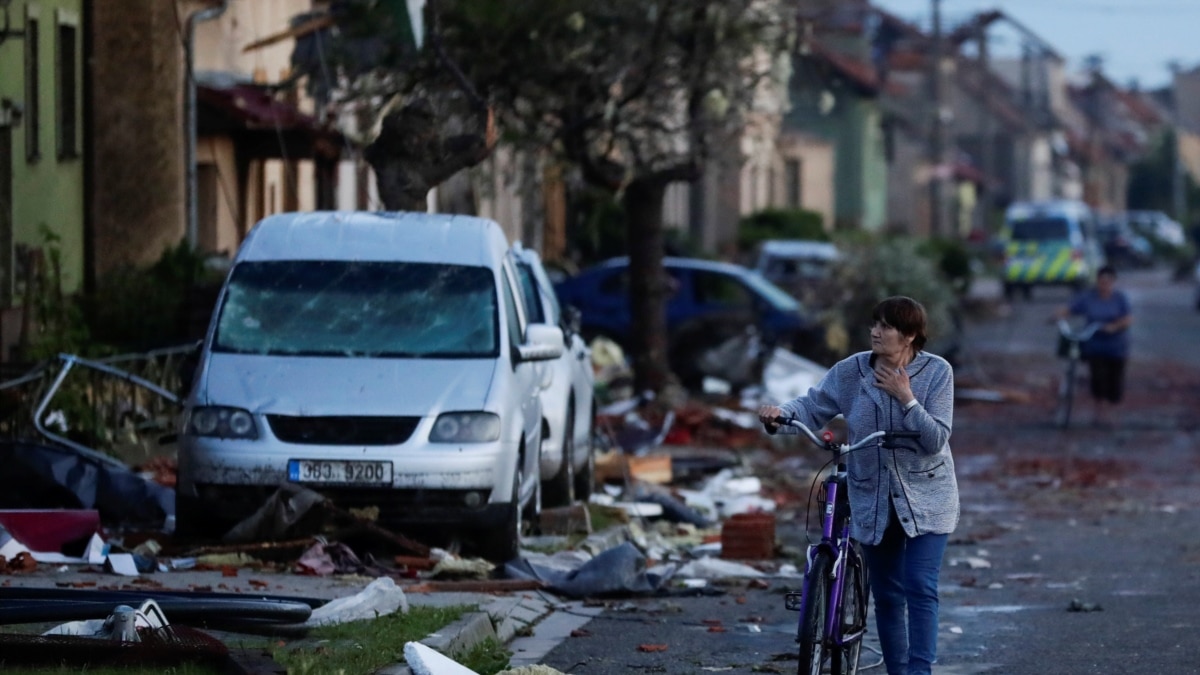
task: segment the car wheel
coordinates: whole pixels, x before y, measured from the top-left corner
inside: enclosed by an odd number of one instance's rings
[[[552,507],[572,504],[575,498],[574,445],[574,425],[575,408],[572,401],[568,406],[563,431],[562,446],[561,450],[562,460],[558,473],[545,485],[547,504]]]
[[[595,414],[595,409],[593,405],[592,416],[593,422],[590,426],[588,436],[588,444],[586,460],[582,469],[575,474],[575,499],[585,502],[589,500],[594,490],[596,445],[593,439]]]
[[[523,467],[519,466],[515,476],[511,499],[507,506],[504,521],[495,527],[485,529],[479,533],[479,553],[484,559],[497,564],[504,564],[518,556],[522,522],[520,502],[520,486],[523,480]]]
[[[524,521],[518,524],[518,532],[521,533],[521,528],[524,523],[528,523],[528,528],[527,532],[532,535],[541,535],[540,521],[543,505],[543,488],[540,481],[535,481],[534,488],[534,493],[522,512]]]

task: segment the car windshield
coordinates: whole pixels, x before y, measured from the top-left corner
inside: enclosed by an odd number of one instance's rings
[[[497,303],[493,272],[485,267],[424,263],[337,261],[267,261],[240,263],[232,270],[227,293],[219,313],[213,351],[268,355],[355,357],[463,358],[495,357],[499,352]]]
[[[1010,221],[1009,225],[1011,232],[1011,238],[1015,241],[1044,241],[1065,240],[1070,238],[1068,221],[1060,217],[1042,217]]]
[[[779,311],[786,312],[793,312],[802,311],[803,307],[797,299],[785,291],[756,273],[750,270],[743,278],[747,285]]]

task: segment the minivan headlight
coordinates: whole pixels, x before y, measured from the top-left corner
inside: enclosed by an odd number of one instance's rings
[[[441,414],[435,421],[430,437],[430,442],[459,443],[492,442],[500,439],[500,419],[497,414],[485,412],[456,412]]]
[[[184,424],[184,433],[188,435],[223,438],[258,439],[257,428],[252,414],[244,409],[220,406],[200,406],[191,409]]]

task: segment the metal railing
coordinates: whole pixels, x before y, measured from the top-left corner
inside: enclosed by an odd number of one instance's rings
[[[99,359],[88,359],[69,354],[61,354],[32,368],[23,375],[0,383],[0,439],[55,443],[110,461],[117,461],[108,454],[119,445],[156,443],[159,437],[173,430],[181,409],[182,387],[181,372],[195,348],[194,343],[141,353],[120,355]]]

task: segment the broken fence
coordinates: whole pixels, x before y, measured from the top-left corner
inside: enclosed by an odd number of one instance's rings
[[[0,438],[12,441],[47,441],[108,459],[111,451],[122,445],[156,445],[162,436],[172,433],[181,408],[182,372],[194,352],[195,345],[190,344],[133,354],[123,354],[100,359],[89,359],[69,354],[61,354],[32,368],[22,376],[0,383]]]

